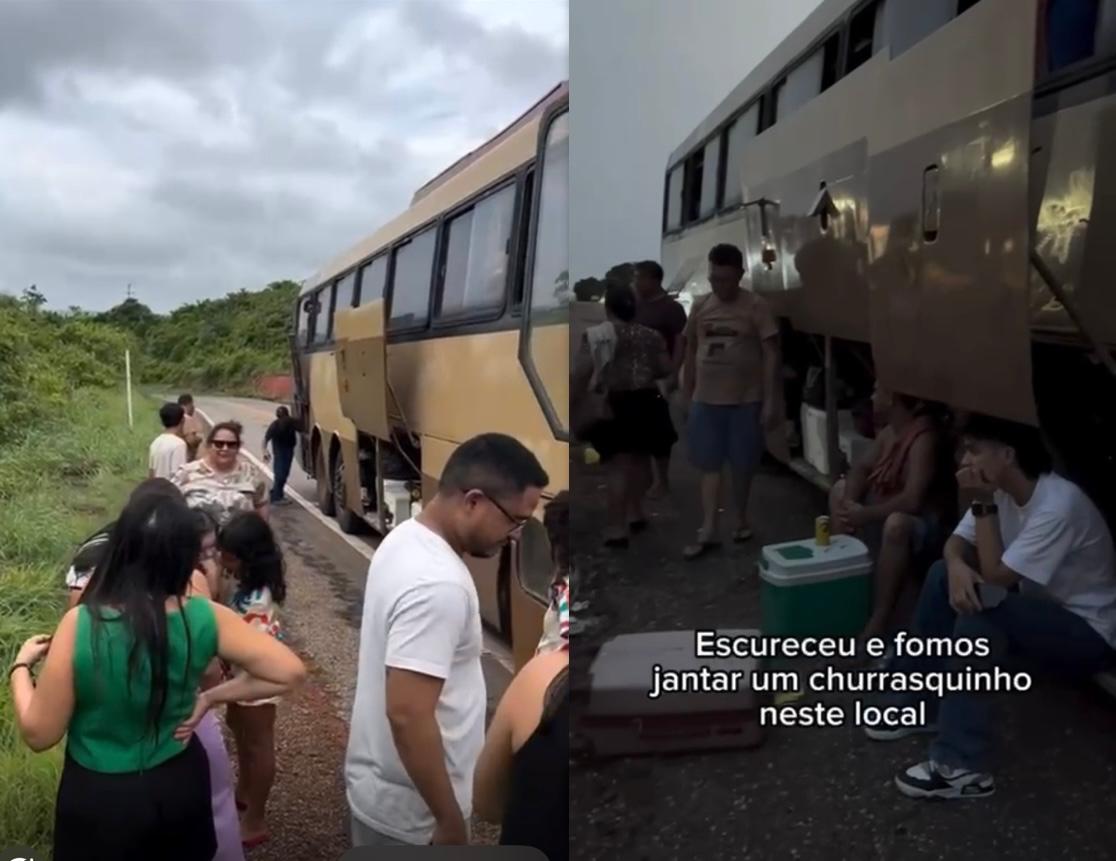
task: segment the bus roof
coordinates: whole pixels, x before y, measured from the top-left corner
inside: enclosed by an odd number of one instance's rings
[[[304,283],[300,295],[313,290],[371,256],[394,241],[470,197],[474,193],[525,164],[535,156],[539,123],[548,107],[568,93],[568,82],[562,82],[505,129],[475,150],[467,154],[416,191],[409,208],[376,231],[332,260]]]
[[[823,0],[817,8],[758,64],[670,155],[667,167],[672,167],[690,153],[693,149],[746,104],[792,62],[813,45],[854,6],[858,5],[859,0]],[[739,15],[744,19],[751,13],[740,11]]]

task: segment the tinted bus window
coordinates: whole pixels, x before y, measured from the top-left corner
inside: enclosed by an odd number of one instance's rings
[[[851,19],[849,31],[849,52],[847,66],[847,71],[851,72],[872,57],[882,47],[884,40],[884,25],[885,17],[884,0],[877,0],[855,13]]]
[[[505,299],[511,233],[515,204],[516,189],[512,185],[481,201],[472,209],[457,216],[449,223],[443,285],[439,315],[449,315],[500,308]]]
[[[775,117],[777,122],[782,120],[822,91],[824,60],[824,51],[819,49],[792,70],[776,89]]]
[[[428,322],[431,280],[435,250],[436,228],[430,228],[416,236],[395,251],[395,265],[392,285],[390,327],[397,330],[423,326]]]
[[[332,339],[333,333],[333,313],[336,294],[336,282],[320,292],[319,297],[320,304],[315,334],[315,344],[325,343]]]
[[[742,199],[741,174],[744,147],[757,134],[760,108],[760,102],[758,100],[729,126],[726,137],[726,158],[723,202],[726,206],[740,203]]]
[[[681,226],[683,177],[684,166],[680,165],[669,173],[668,182],[667,229],[674,230]]]
[[[382,254],[361,268],[359,288],[359,304],[364,304],[369,302],[383,299],[385,290],[388,258],[386,254]]]
[[[717,207],[717,188],[720,171],[720,157],[721,137],[718,135],[706,145],[704,155],[700,201],[700,215],[704,217],[714,212]]]
[[[340,280],[337,285],[336,292],[335,311],[339,311],[352,307],[354,303],[356,280],[356,270],[354,270]]]
[[[920,0],[914,3],[891,3],[888,12],[888,40],[893,58],[907,50],[951,20],[956,12],[957,0]]]
[[[308,343],[307,339],[310,327],[310,312],[307,305],[312,301],[312,296],[304,296],[299,299],[297,326],[297,341],[298,345],[303,346]]]

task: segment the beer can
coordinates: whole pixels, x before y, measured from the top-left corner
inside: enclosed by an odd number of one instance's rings
[[[815,541],[818,546],[829,546],[831,533],[830,530],[830,520],[829,516],[820,516],[816,519],[815,526]]]

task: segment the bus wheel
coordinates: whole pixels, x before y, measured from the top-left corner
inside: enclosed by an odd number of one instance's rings
[[[319,509],[325,516],[333,516],[335,512],[335,502],[331,480],[323,444],[319,449],[316,467],[316,477],[317,501]]]
[[[334,459],[332,471],[332,492],[338,525],[345,534],[356,534],[360,529],[361,521],[359,517],[349,509],[346,502],[345,473],[343,456],[339,453]]]

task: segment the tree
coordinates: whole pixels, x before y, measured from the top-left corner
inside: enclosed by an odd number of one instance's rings
[[[42,308],[47,302],[46,297],[40,292],[35,284],[31,284],[22,294],[22,300],[25,306],[31,311],[36,312]]]

